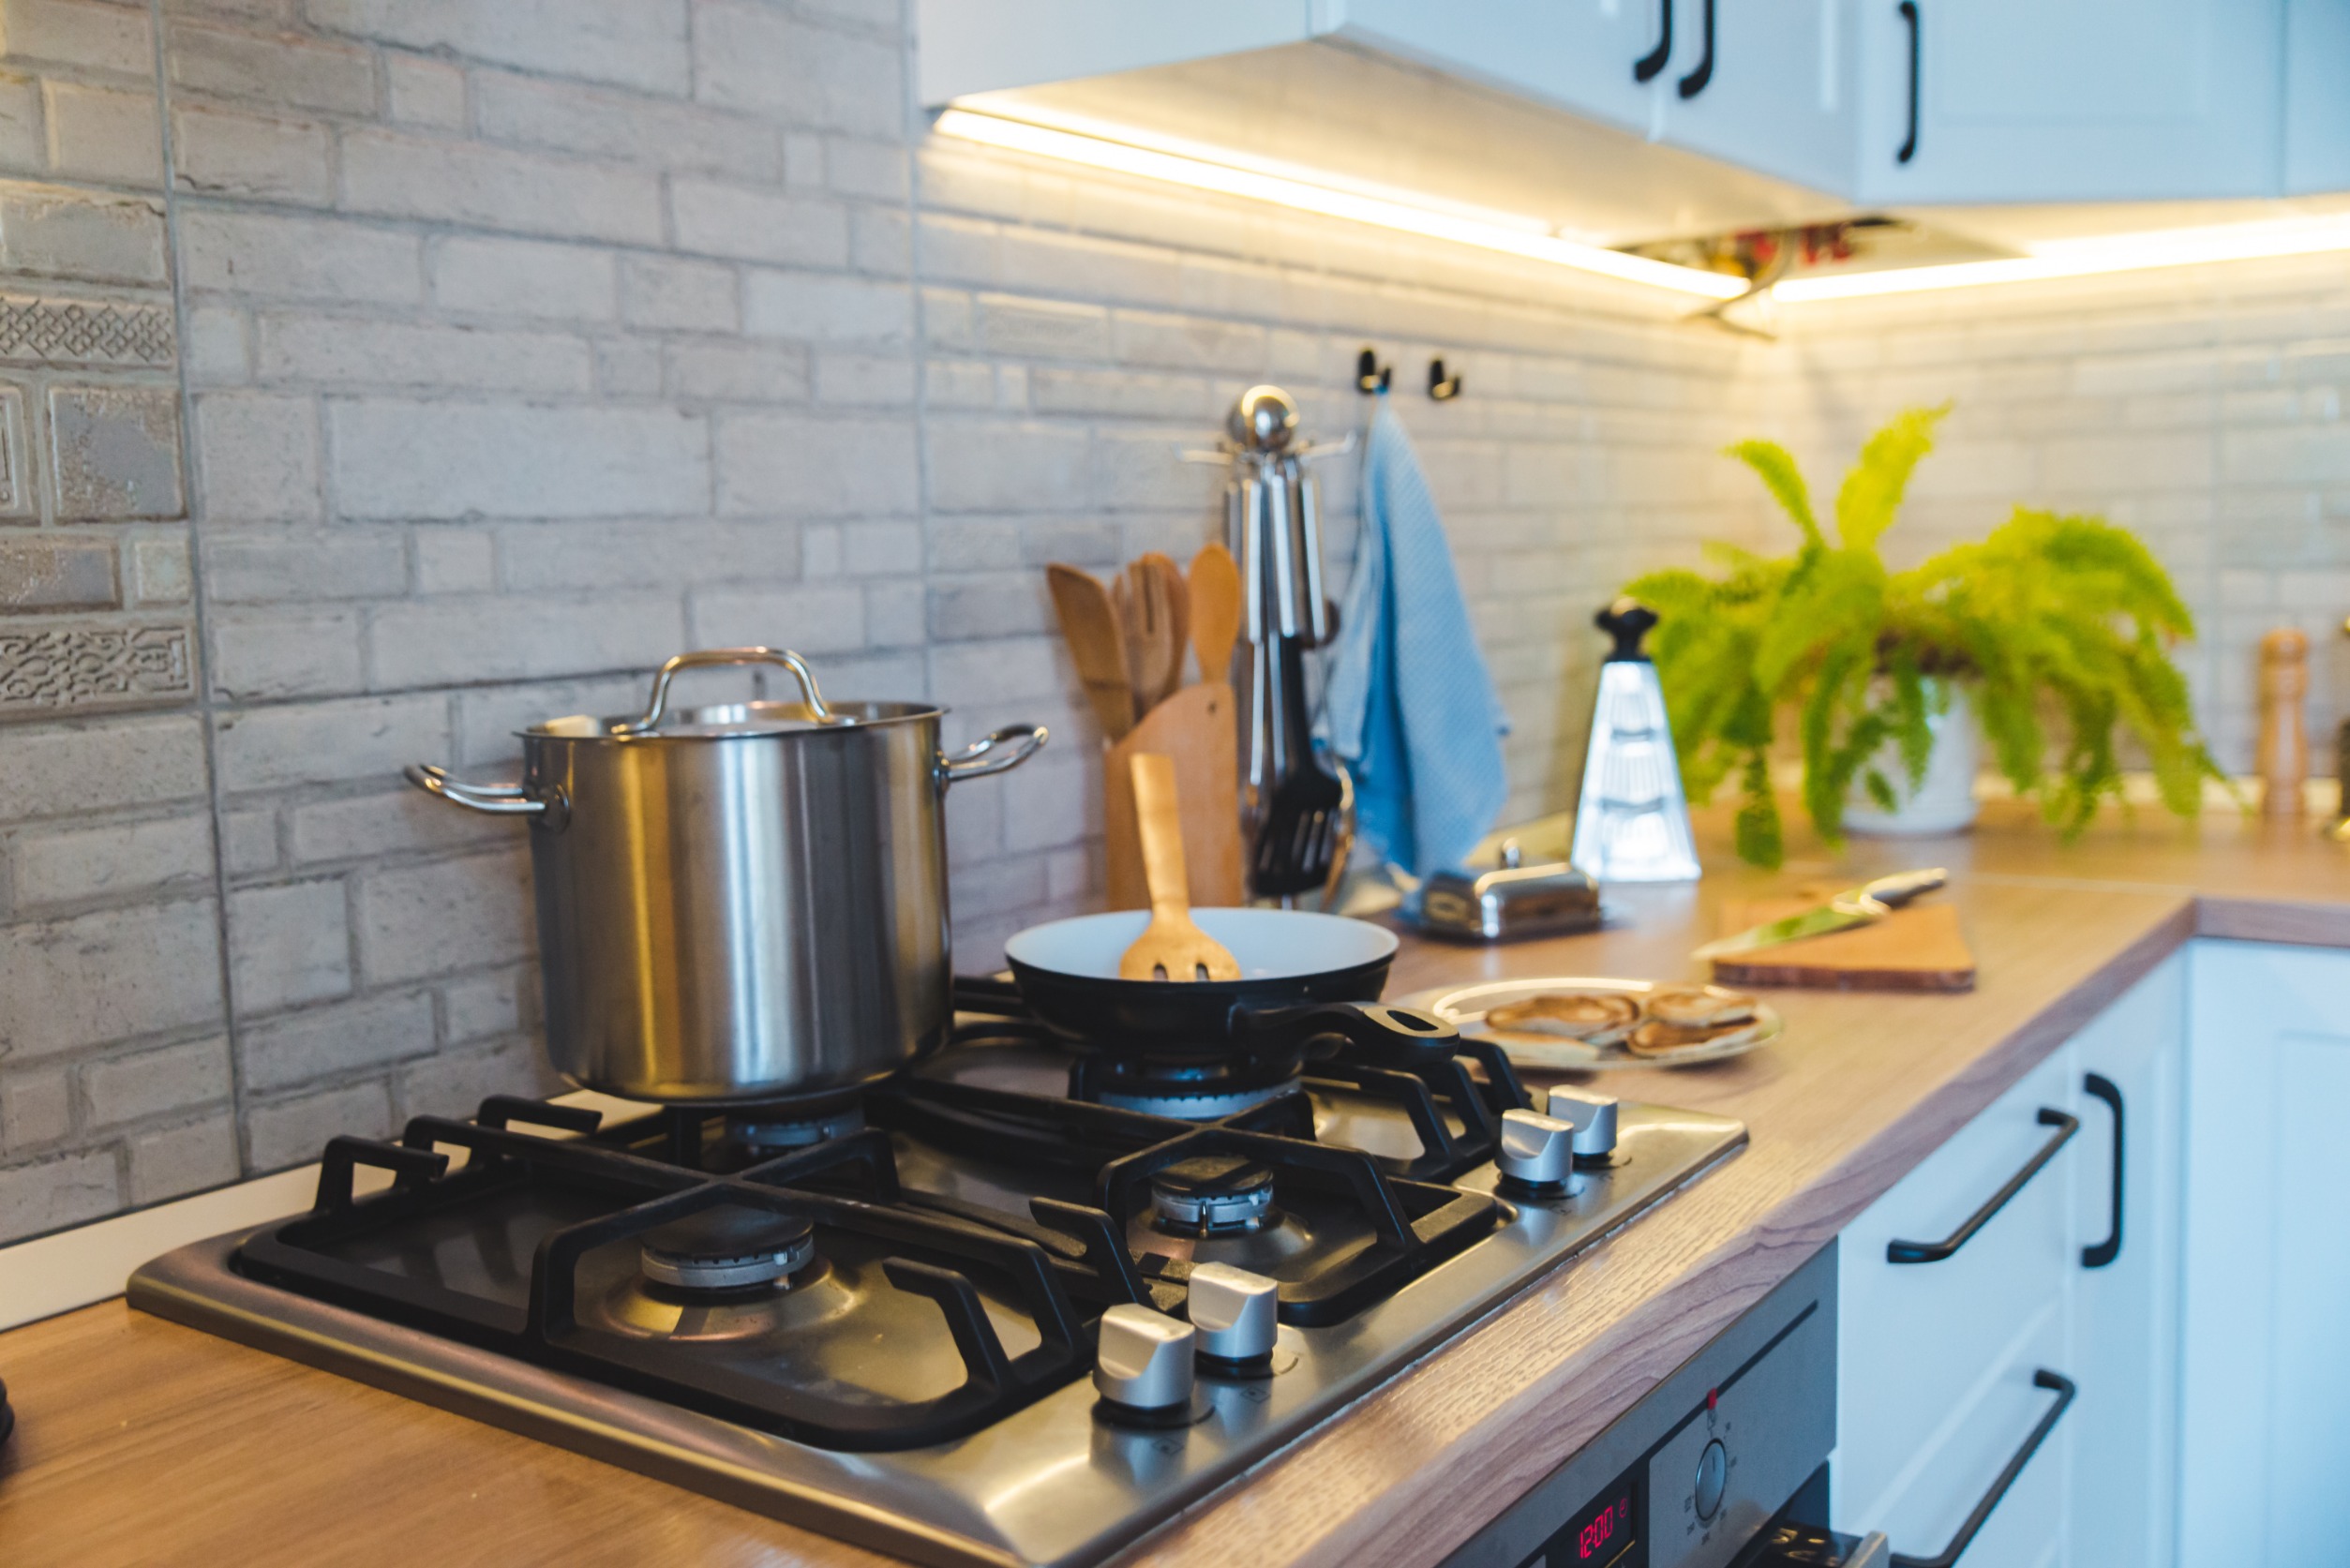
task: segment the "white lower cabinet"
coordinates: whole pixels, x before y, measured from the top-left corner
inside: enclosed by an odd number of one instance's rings
[[[1909,1173],[1845,1231],[1840,1247],[1839,1427],[1832,1508],[1838,1529],[1886,1531],[1898,1554],[1934,1561],[1964,1541],[1958,1561],[1987,1568],[2131,1563],[2135,1568],[2170,1561],[2177,1425],[2179,1093],[2186,1007],[2184,963],[2175,958],[2148,977]],[[2114,1232],[2117,1132],[2121,1140],[2118,1245]]]

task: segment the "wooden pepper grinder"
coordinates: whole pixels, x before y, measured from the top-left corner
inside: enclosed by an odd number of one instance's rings
[[[2279,628],[2268,633],[2260,642],[2259,727],[2256,764],[2261,780],[2263,814],[2271,818],[2296,818],[2303,812],[2303,787],[2309,769],[2304,711],[2308,684],[2308,635],[2295,628]]]

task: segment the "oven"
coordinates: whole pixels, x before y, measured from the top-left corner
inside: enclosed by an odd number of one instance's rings
[[[1891,1557],[1882,1535],[1858,1540],[1826,1531],[1829,1456],[1835,1443],[1836,1265],[1833,1243],[1717,1337],[1591,1443],[1447,1560],[1447,1568],[1877,1568]]]

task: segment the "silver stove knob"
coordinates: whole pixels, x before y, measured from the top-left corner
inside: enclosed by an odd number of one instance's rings
[[[1544,1187],[1562,1185],[1571,1180],[1576,1124],[1526,1110],[1512,1109],[1504,1113],[1495,1165],[1504,1176],[1532,1186]]]
[[[1139,1411],[1163,1411],[1189,1404],[1193,1385],[1194,1326],[1136,1304],[1125,1303],[1110,1307],[1100,1321],[1098,1359],[1092,1381],[1100,1396],[1113,1403]]]
[[[1199,1336],[1197,1349],[1200,1355],[1235,1363],[1253,1362],[1272,1352],[1278,1331],[1278,1286],[1275,1280],[1219,1262],[1195,1265],[1189,1281],[1189,1316]]]
[[[1593,1157],[1605,1156],[1616,1149],[1618,1137],[1618,1101],[1614,1097],[1560,1086],[1550,1089],[1546,1106],[1549,1115],[1575,1123],[1574,1153],[1579,1157]]]

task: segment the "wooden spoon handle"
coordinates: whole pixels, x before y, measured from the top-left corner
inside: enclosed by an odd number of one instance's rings
[[[1154,916],[1166,911],[1189,918],[1189,890],[1174,761],[1161,754],[1137,753],[1130,758],[1145,876]]]
[[[1213,682],[1229,679],[1244,603],[1238,568],[1228,549],[1221,543],[1211,543],[1200,551],[1191,563],[1187,587],[1190,641],[1199,661],[1202,680]]]

